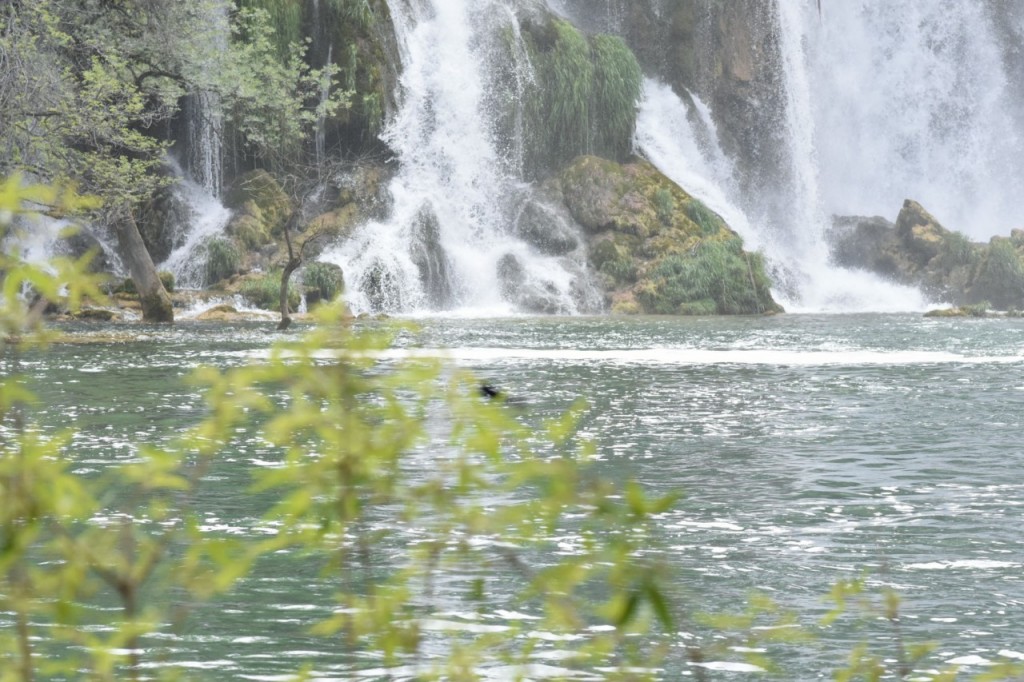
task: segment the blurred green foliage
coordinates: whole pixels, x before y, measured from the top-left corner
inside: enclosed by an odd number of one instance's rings
[[[133,459],[93,475],[76,474],[71,430],[47,437],[30,420],[33,398],[15,370],[0,379],[0,613],[14,625],[0,632],[0,680],[71,679],[182,679],[195,673],[154,658],[142,638],[180,626],[189,609],[229,594],[261,557],[287,550],[284,561],[323,566],[322,578],[337,586],[333,613],[308,631],[330,647],[372,654],[381,666],[415,665],[415,679],[477,680],[489,665],[511,665],[515,679],[528,677],[536,643],[518,625],[444,634],[443,656],[424,656],[425,623],[461,606],[471,612],[494,585],[481,577],[500,571],[515,583],[502,586],[502,599],[540,615],[528,628],[573,639],[571,668],[609,679],[654,679],[681,634],[694,680],[710,680],[704,661],[737,659],[786,680],[785,647],[817,646],[814,634],[840,626],[888,629],[880,651],[861,645],[833,673],[833,680],[954,680],[957,671],[921,667],[931,649],[909,643],[902,632],[900,598],[891,590],[872,595],[863,579],[839,581],[828,596],[833,607],[815,624],[761,595],[751,595],[739,613],[699,615],[700,595],[684,605],[667,586],[668,569],[657,549],[657,521],[677,503],[674,496],[651,499],[636,482],[603,476],[592,443],[576,434],[583,404],[537,428],[525,425],[503,403],[480,400],[477,379],[436,359],[381,360],[400,330],[355,329],[339,307],[324,306],[318,312],[319,325],[301,338],[276,344],[264,360],[226,369],[200,368],[189,381],[205,395],[206,414],[166,447],[140,443]],[[220,535],[200,529],[204,511],[196,505],[205,476],[238,432],[256,434],[275,448],[281,466],[251,472],[251,490],[275,492],[265,519],[278,533],[260,537]],[[0,362],[13,371],[24,346],[39,343],[37,303],[22,294],[29,284],[43,300],[65,298],[72,309],[84,298],[102,300],[101,291],[81,260],[36,268],[5,252],[0,263],[3,280]],[[0,184],[0,225],[8,231],[28,203],[56,208],[87,200],[13,178]],[[367,562],[364,557],[378,551],[372,520],[416,528],[419,542],[388,548],[388,562]],[[1020,679],[1021,668],[1003,660],[979,680]],[[435,584],[456,576],[471,588],[436,599]],[[558,551],[558,539],[568,529],[582,539],[571,553]]]

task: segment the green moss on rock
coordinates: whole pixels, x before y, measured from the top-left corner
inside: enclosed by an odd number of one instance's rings
[[[759,254],[743,251],[741,238],[716,214],[646,162],[623,164],[591,156],[579,158],[559,176],[557,184],[568,210],[587,233],[590,264],[599,275],[614,312],[687,315],[780,313],[781,308],[772,298],[763,260]]]
[[[292,211],[292,201],[274,177],[264,170],[256,170],[244,174],[234,181],[224,196],[225,205],[252,219],[253,224],[259,222],[259,226],[253,226],[253,234],[259,234],[265,232],[270,235],[279,235]]]

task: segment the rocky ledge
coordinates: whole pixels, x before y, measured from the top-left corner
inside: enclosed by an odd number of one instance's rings
[[[894,224],[881,217],[837,217],[829,236],[833,260],[840,266],[868,270],[901,284],[918,287],[928,296],[967,310],[991,308],[1004,311],[1024,309],[1024,230],[1014,230],[1009,237],[993,237],[988,244],[973,242],[962,234],[945,228],[917,202],[907,199]]]

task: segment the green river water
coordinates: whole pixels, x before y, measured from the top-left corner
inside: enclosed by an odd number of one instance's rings
[[[698,602],[702,610],[736,609],[753,589],[764,592],[814,618],[827,609],[821,598],[836,579],[868,575],[869,584],[894,586],[903,596],[903,636],[937,644],[924,670],[960,663],[966,675],[981,672],[992,661],[1024,659],[1024,454],[1021,425],[1024,413],[1024,321],[1012,319],[926,319],[916,315],[786,315],[768,318],[644,319],[605,318],[422,319],[420,335],[404,335],[399,343],[443,350],[454,364],[473,369],[527,402],[520,418],[529,422],[557,415],[583,396],[590,406],[581,429],[598,444],[600,466],[610,476],[634,476],[654,491],[682,490],[685,498],[660,521],[664,549],[677,573],[677,596]],[[181,381],[199,363],[225,367],[255,360],[278,336],[264,324],[215,325],[184,321],[172,328],[114,327],[131,338],[125,343],[59,345],[23,361],[42,403],[35,416],[48,430],[74,426],[73,455],[83,476],[132,457],[139,442],[166,442],[202,415],[201,397]],[[400,671],[375,670],[375,661],[353,658],[306,634],[306,626],[329,613],[332,589],[318,580],[315,568],[303,575],[269,565],[241,583],[228,599],[200,612],[186,628],[150,641],[168,660],[202,679],[277,680],[306,663],[323,679],[404,679]],[[267,502],[247,489],[251,469],[271,464],[275,454],[257,439],[240,436],[238,447],[227,454],[202,487],[207,532],[244,535],[271,532],[258,517]],[[892,632],[881,626],[854,633],[837,628],[833,638],[781,657],[791,679],[825,679],[859,637],[883,643]],[[660,676],[672,680],[695,672],[682,654],[689,632],[665,634],[675,651]],[[741,665],[711,661],[711,679],[754,679],[760,676]],[[451,614],[453,622],[499,624],[511,616],[497,608],[492,614]],[[108,333],[112,328],[71,327],[70,334]],[[567,646],[554,641],[540,652]]]

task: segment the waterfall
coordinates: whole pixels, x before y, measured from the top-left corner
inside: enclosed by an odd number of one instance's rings
[[[326,116],[323,109],[330,95],[330,88],[331,80],[329,75],[332,64],[332,46],[328,44],[328,48],[325,67],[325,75],[321,80],[321,88],[315,134],[315,156],[317,168],[322,167],[326,154]],[[314,6],[318,11],[318,5],[314,4]],[[317,22],[319,17],[314,17]]]
[[[220,99],[216,94],[207,90],[199,90],[184,97],[183,114],[186,130],[186,148],[182,160],[191,179],[215,196],[219,196],[223,185],[223,161],[224,153],[223,124]],[[208,69],[220,68],[219,61],[227,46],[230,33],[227,3],[223,0],[216,0],[204,6],[211,28],[212,44],[205,46],[209,53],[203,58]]]
[[[733,180],[735,173],[732,162],[722,151],[717,142],[717,132],[708,108],[694,93],[688,93],[689,102],[685,102],[669,86],[648,78],[644,84],[643,97],[638,115],[635,142],[638,151],[668,177],[717,213],[743,237],[747,248],[756,250],[762,246],[762,236],[757,232],[745,213],[734,200],[737,193]]]
[[[778,11],[786,118],[784,136],[789,151],[791,186],[784,189],[792,199],[789,216],[772,216],[771,245],[787,250],[793,308],[921,306],[900,292],[867,282],[863,275],[830,268],[823,235],[834,215],[880,215],[893,220],[907,197],[918,200],[949,227],[981,240],[1018,226],[1019,188],[1024,177],[1024,151],[1014,112],[1019,110],[996,33],[992,9],[983,4],[910,0],[859,3],[823,2],[824,16],[819,16],[815,3],[798,0],[779,0]],[[843,290],[859,293],[852,300]]]
[[[797,0],[788,0],[786,9],[795,15],[792,35],[806,41],[806,76],[812,90],[823,206],[831,213],[893,216],[906,197],[916,199],[948,227],[982,240],[1022,226],[1020,188],[1024,182],[1024,145],[1018,116],[1022,105],[1020,85],[1009,73],[999,34],[1007,21],[1015,20],[1018,32],[1024,18],[1024,5],[1007,2],[1007,16],[997,14],[996,3],[925,0],[891,0],[863,3],[825,2],[821,21],[805,8],[802,13],[792,7]]]
[[[399,43],[403,67],[399,110],[382,135],[396,155],[400,167],[389,188],[392,204],[390,217],[361,226],[340,246],[324,254],[323,259],[338,263],[344,271],[348,303],[353,309],[408,313],[427,310],[472,310],[491,313],[520,311],[570,313],[592,308],[581,248],[570,254],[549,253],[516,233],[522,214],[558,221],[554,212],[523,211],[523,204],[538,201],[515,173],[517,152],[496,140],[499,112],[488,106],[493,86],[487,66],[498,58],[492,51],[503,41],[490,39],[503,28],[517,40],[512,9],[504,0],[392,0],[389,4]],[[513,53],[525,56],[525,50],[514,48]]]
[[[902,311],[923,309],[926,304],[919,292],[912,288],[893,285],[866,273],[835,268],[828,265],[824,244],[820,239],[800,239],[801,246],[797,250],[790,241],[779,239],[772,223],[750,218],[735,180],[733,165],[717,144],[717,133],[709,108],[697,97],[689,92],[686,100],[680,97],[668,86],[647,78],[638,118],[635,142],[638,151],[670,178],[717,213],[743,237],[746,248],[763,251],[775,268],[777,276],[799,277],[800,289],[793,295],[785,291],[775,292],[786,308],[792,311]],[[814,213],[815,202],[811,194],[803,210],[822,226],[825,217]]]
[[[223,133],[219,99],[214,93],[203,91],[192,94],[185,98],[184,115],[187,123],[188,143],[185,161],[189,176],[197,183],[213,195],[219,196],[223,182]]]
[[[165,229],[172,230],[171,243],[175,246],[167,258],[157,268],[171,272],[175,278],[176,287],[183,289],[198,289],[207,285],[205,271],[205,245],[212,239],[223,235],[232,213],[208,189],[190,179],[173,163],[172,168],[177,172],[178,182],[174,188],[174,198],[183,209],[184,217],[182,221],[169,221]]]

